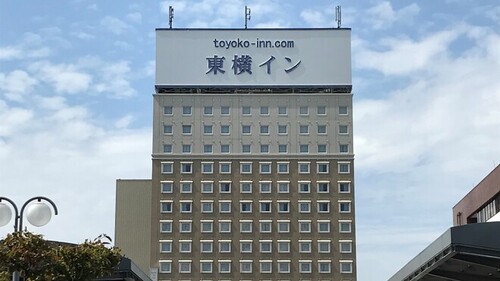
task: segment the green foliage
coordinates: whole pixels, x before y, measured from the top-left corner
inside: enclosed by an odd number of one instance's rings
[[[9,280],[9,273],[15,271],[19,271],[26,281],[43,281],[47,280],[58,281],[87,281],[113,273],[113,267],[119,263],[121,256],[117,248],[107,248],[104,243],[99,240],[91,241],[86,241],[82,244],[76,245],[72,245],[66,244],[62,245],[44,240],[42,236],[27,232],[16,232],[18,233],[9,234],[6,239],[0,242],[0,281]]]

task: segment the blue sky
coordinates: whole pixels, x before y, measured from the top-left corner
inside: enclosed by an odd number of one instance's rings
[[[342,5],[343,27],[352,27],[352,44],[356,175],[358,266],[359,280],[384,281],[452,224],[451,207],[500,162],[500,4],[497,0],[395,1],[204,0],[200,1],[87,1],[83,0],[35,1],[0,0],[0,196],[6,196],[21,204],[31,196],[42,195],[52,198],[60,208],[60,215],[45,227],[33,230],[44,234],[50,239],[79,242],[103,233],[114,234],[114,216],[115,178],[149,178],[151,173],[152,96],[154,89],[154,28],[168,26],[168,5],[175,7],[174,27],[242,27],[244,5],[253,9],[249,27],[334,27],[334,5]],[[11,228],[2,227],[0,233],[2,238]]]

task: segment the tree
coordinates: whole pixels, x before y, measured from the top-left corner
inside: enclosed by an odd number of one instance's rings
[[[28,232],[18,232],[8,235],[6,239],[0,242],[0,281],[3,281],[6,272],[19,271],[26,281],[43,281],[47,280],[62,281],[87,281],[110,274],[115,266],[120,262],[121,257],[119,249],[115,247],[111,248],[107,248],[105,243],[98,239],[91,241],[87,241],[78,245],[57,243],[44,240],[42,236]]]

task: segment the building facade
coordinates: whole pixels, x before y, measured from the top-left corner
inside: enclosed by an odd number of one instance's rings
[[[350,47],[350,29],[158,29],[154,113],[151,195],[150,263],[153,280],[325,280],[356,281],[354,169]]]

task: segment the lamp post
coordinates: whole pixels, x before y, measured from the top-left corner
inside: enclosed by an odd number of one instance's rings
[[[4,197],[0,197],[0,227],[4,226],[10,222],[12,216],[12,212],[8,205],[2,202],[4,201],[8,202],[14,209],[14,232],[22,231],[23,225],[23,216],[26,209],[26,216],[28,220],[33,226],[40,227],[46,225],[50,221],[52,214],[49,206],[42,201],[42,200],[46,201],[52,205],[55,215],[58,215],[58,211],[54,202],[46,197],[36,196],[26,201],[21,208],[20,213],[16,204],[11,199]],[[11,280],[15,281],[19,281],[19,272],[15,271]],[[37,201],[31,204],[30,203],[36,200]]]

